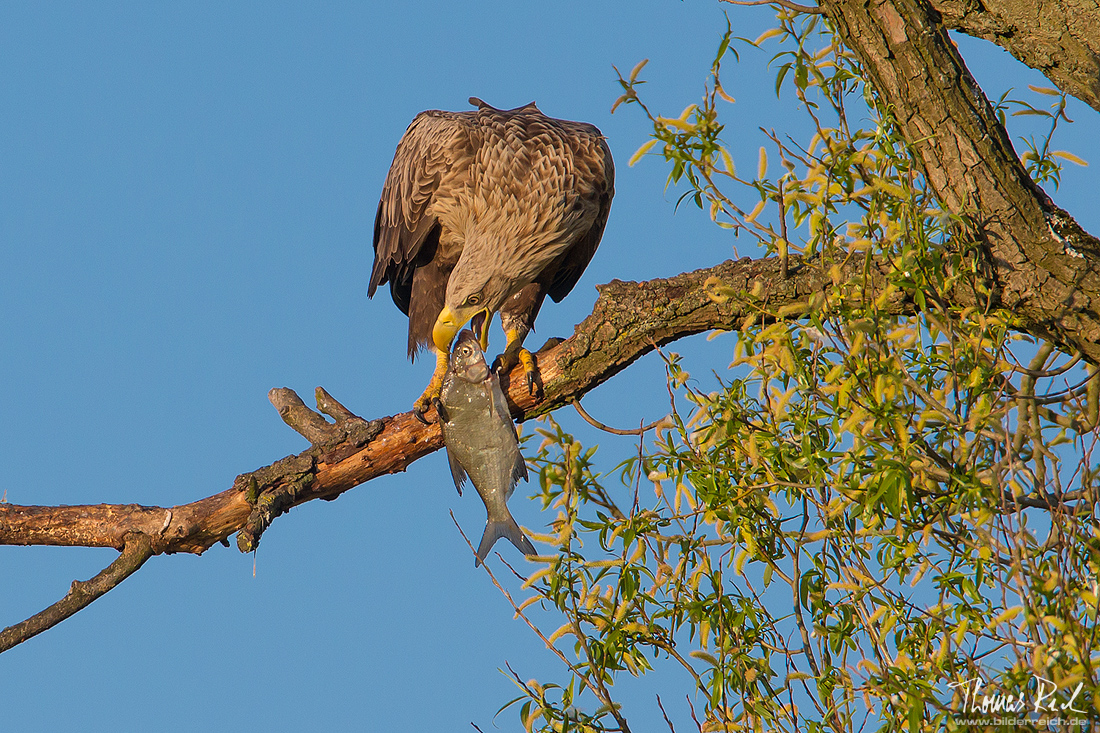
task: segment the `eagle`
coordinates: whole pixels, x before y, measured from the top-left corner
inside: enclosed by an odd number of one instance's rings
[[[430,110],[417,114],[400,140],[379,200],[373,238],[375,256],[367,294],[372,298],[379,286],[389,283],[393,302],[409,318],[408,353],[412,360],[422,348],[434,350],[438,364],[427,388],[413,406],[420,419],[439,394],[454,336],[469,322],[485,348],[491,318],[498,312],[508,341],[497,368],[523,365],[531,393],[536,389],[534,360],[522,345],[547,294],[557,303],[571,291],[593,256],[602,237],[614,193],[614,164],[603,134],[592,124],[549,118],[532,103],[510,110],[497,109],[474,97],[469,98],[476,110],[457,112]]]

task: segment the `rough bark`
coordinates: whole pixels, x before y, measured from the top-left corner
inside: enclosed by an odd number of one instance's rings
[[[947,28],[990,41],[1003,47],[1023,63],[1042,72],[1061,89],[1100,111],[1100,6],[1093,0],[934,0],[933,5]]]
[[[923,0],[825,0],[821,3],[847,44],[863,62],[884,109],[890,109],[911,146],[934,192],[947,210],[966,218],[987,251],[997,303],[1017,315],[1017,328],[1050,339],[1068,352],[1079,351],[1092,362],[1100,364],[1100,270],[1100,243],[1057,206],[1030,179],[984,94],[970,75],[934,9]]]

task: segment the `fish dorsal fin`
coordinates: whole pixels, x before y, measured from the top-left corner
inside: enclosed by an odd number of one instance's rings
[[[515,460],[512,467],[508,488],[506,492],[506,498],[510,498],[514,492],[520,480],[528,480],[528,471],[525,460],[519,448],[517,439],[517,444],[515,450]]]
[[[517,450],[517,457],[515,465],[514,464],[511,478],[514,490],[515,485],[521,480],[528,480],[528,471],[525,460],[521,452]]]
[[[467,478],[467,474],[461,465],[451,453],[449,449],[447,452],[450,469],[456,488],[460,496],[462,495],[462,488]]]
[[[516,454],[516,462],[515,466],[511,467],[511,485],[514,489],[520,479],[527,481],[527,461],[524,460],[524,454],[519,449],[517,439]]]

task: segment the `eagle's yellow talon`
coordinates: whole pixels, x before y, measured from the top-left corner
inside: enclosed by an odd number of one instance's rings
[[[521,346],[522,338],[518,331],[512,330],[507,333],[508,343],[504,352],[494,362],[493,369],[499,373],[510,371],[518,365],[522,367],[524,371],[529,394],[538,397],[542,397],[542,390],[535,359],[531,352]]]
[[[416,417],[422,422],[427,423],[423,416],[440,396],[444,379],[449,365],[447,352],[436,351],[437,365],[432,377],[426,389],[414,404],[413,410]]]
[[[526,348],[519,348],[517,357],[524,370],[529,393],[534,396],[541,396],[542,391],[540,382],[538,378],[538,372],[534,357]]]

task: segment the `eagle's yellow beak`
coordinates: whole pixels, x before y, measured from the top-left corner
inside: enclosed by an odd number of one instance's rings
[[[451,344],[457,333],[468,320],[469,316],[462,318],[448,307],[444,306],[434,324],[432,335],[434,344],[440,353],[449,354]]]
[[[484,318],[475,321],[475,329],[484,350],[487,345],[488,328],[492,314],[486,309],[469,308],[454,310],[445,305],[438,316],[433,328],[433,342],[440,353],[448,354],[452,343],[459,330],[477,316],[483,314]]]

